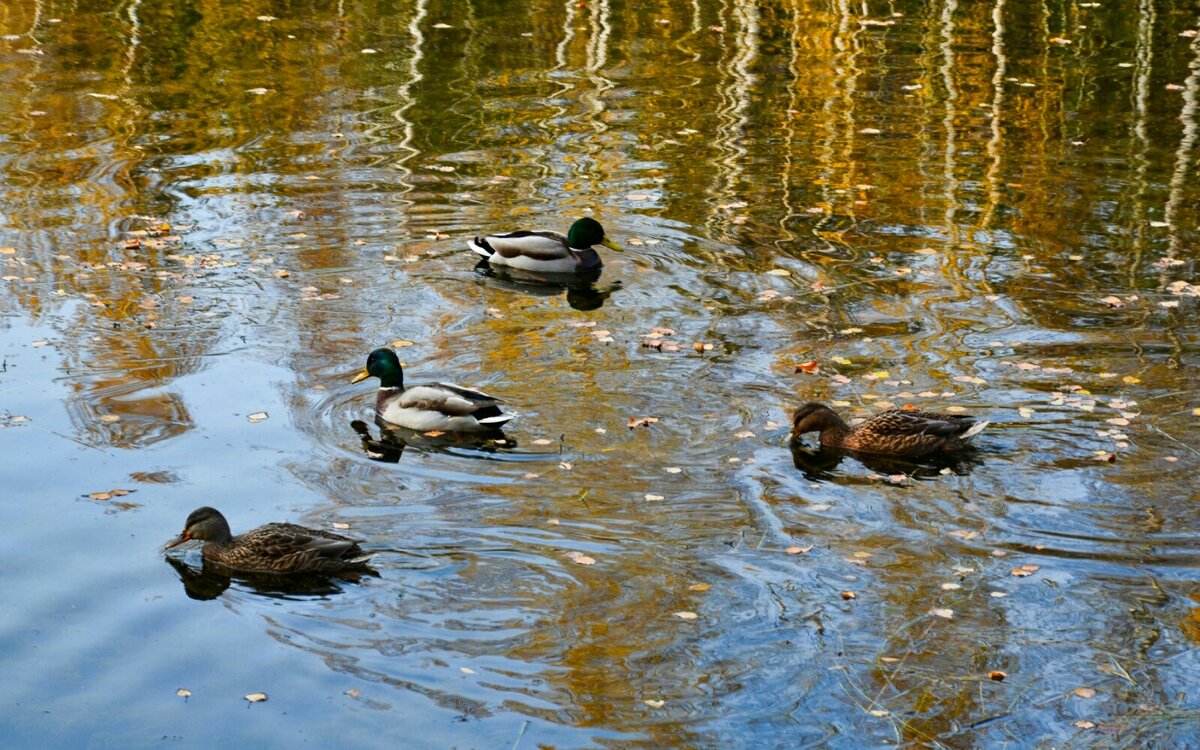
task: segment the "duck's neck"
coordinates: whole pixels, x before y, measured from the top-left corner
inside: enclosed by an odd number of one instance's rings
[[[820,427],[819,439],[822,444],[831,445],[837,445],[847,436],[854,430],[838,415],[831,410],[826,412]]]
[[[398,369],[397,370],[384,372],[379,376],[380,380],[380,390],[390,389],[403,390],[403,371]]]

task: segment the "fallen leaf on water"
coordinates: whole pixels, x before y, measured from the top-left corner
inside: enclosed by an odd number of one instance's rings
[[[596,560],[589,556],[576,552],[572,552],[568,554],[569,559],[573,562],[580,565],[590,566],[596,564]]]
[[[333,528],[341,530],[345,530],[350,528],[350,524],[342,522],[334,522],[331,524]]]
[[[251,94],[260,96],[269,93],[269,89],[260,87],[248,89],[247,88],[246,92]]]
[[[568,471],[573,470],[573,465],[568,462],[561,462],[557,467],[563,470]]]
[[[992,598],[1003,598],[1007,596],[1007,593],[998,591],[994,591],[989,593]]]
[[[638,418],[630,417],[628,420],[628,427],[631,429],[656,423],[660,420],[656,417],[646,417]]]
[[[176,695],[185,699],[191,696],[191,691],[185,688],[181,688],[176,691]]]
[[[1021,577],[1027,577],[1040,568],[1040,566],[1031,564],[1025,564],[1014,568],[1010,571],[1012,576]]]
[[[541,438],[543,439],[537,439],[531,442],[535,445],[543,446],[552,444],[552,440]]]
[[[1008,675],[1004,672],[1000,670],[991,670],[988,674],[989,678],[995,681],[1003,681]]]
[[[1134,376],[1127,376],[1122,377],[1122,382],[1129,384],[1133,384],[1140,383],[1141,379]]]
[[[1113,424],[1119,426],[1126,426],[1130,424],[1130,420],[1123,417],[1116,418],[1111,418],[1106,420],[1107,423]]]
[[[1073,690],[1073,693],[1080,698],[1089,699],[1096,695],[1096,691],[1089,687],[1079,687]]]
[[[359,697],[360,691],[352,688],[345,691],[344,690],[344,694],[350,697],[355,698]]]
[[[779,276],[790,276],[790,271],[780,268],[776,268],[766,272],[770,275]]]
[[[414,342],[406,340],[397,340],[392,342],[392,346],[396,348],[402,348],[414,346]]]
[[[1096,727],[1095,723],[1087,720],[1078,720],[1072,723],[1075,726],[1082,729],[1090,729]]]
[[[1197,407],[1192,409],[1192,415],[1196,416],[1200,416],[1200,407]]]
[[[435,430],[429,430],[431,431],[424,432],[423,435],[433,438],[439,437],[447,433],[443,431]]]
[[[949,591],[952,590],[958,590],[962,588],[961,584],[950,582],[940,584],[941,589]]]
[[[251,414],[246,418],[252,423],[256,423],[268,419],[268,413],[260,411]]]
[[[13,247],[0,247],[0,254],[5,255],[12,255],[16,253],[16,249]]]
[[[840,593],[841,598],[845,600],[852,600],[857,598],[857,595],[853,592],[847,590]]]
[[[652,708],[660,708],[665,705],[665,701],[661,700],[653,699],[646,699],[642,702],[646,705]]]
[[[260,693],[251,693],[244,696],[246,700],[252,703],[262,702],[267,700],[268,696],[264,693],[258,692]]]
[[[735,433],[734,437],[741,439],[747,438],[754,437],[754,433],[749,430],[745,430]]]
[[[885,717],[890,715],[889,711],[881,709],[874,709],[869,711],[870,714],[876,717],[880,718]]]
[[[689,611],[678,611],[673,613],[674,616],[680,619],[685,620],[694,620],[698,618],[698,616],[696,613]]]
[[[808,552],[814,547],[811,545],[801,547],[793,545],[794,546],[789,546],[786,550],[786,554],[792,555],[803,554]]]
[[[715,345],[698,341],[693,343],[693,349],[698,352],[713,350],[714,346]]]
[[[460,672],[464,674],[475,674],[475,671],[468,667],[460,667]]]
[[[664,496],[655,494],[650,494],[648,493],[643,496],[646,501],[660,501],[664,499]]]
[[[688,587],[689,590],[694,591],[701,592],[709,590],[711,588],[711,584],[705,583],[698,583],[692,585]]]
[[[1026,407],[1020,407],[1018,410],[1019,415],[1023,418],[1029,419],[1034,415],[1034,411],[1030,408]]]
[[[668,473],[673,474],[678,474],[682,472],[682,469],[679,467],[668,467],[664,470]]]
[[[810,374],[816,374],[819,370],[819,364],[814,361],[807,361],[796,365],[795,366],[795,372],[802,372]]]
[[[930,610],[930,614],[945,619],[953,619],[954,613],[952,609],[944,608],[937,608]]]
[[[110,414],[106,414],[99,417],[100,421],[108,423],[114,423],[120,421],[121,417],[117,415]]]

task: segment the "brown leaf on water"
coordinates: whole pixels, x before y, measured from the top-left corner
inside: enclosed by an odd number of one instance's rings
[[[269,697],[264,693],[258,692],[256,693],[250,693],[244,696],[246,700],[252,703],[262,702],[266,701]]]
[[[1082,729],[1090,729],[1095,727],[1097,725],[1095,723],[1087,720],[1078,720],[1072,723],[1075,726]]]
[[[845,600],[852,600],[857,598],[857,596],[854,592],[846,590],[840,593],[841,598]]]
[[[359,697],[360,691],[352,688],[345,691],[344,690],[344,694],[350,697],[355,698]]]
[[[1008,677],[1007,673],[1000,670],[992,670],[987,673],[989,678],[995,681],[1002,681]]]
[[[1088,687],[1079,687],[1073,690],[1073,693],[1077,696],[1084,699],[1088,699],[1092,698],[1096,695],[1096,691],[1092,688]]]
[[[644,426],[647,426],[658,422],[660,418],[654,417],[644,417],[640,418],[630,417],[628,420],[627,426],[631,429]]]
[[[785,549],[786,553],[790,555],[804,554],[810,551],[813,547],[812,545],[804,546],[800,546],[792,545]]]
[[[395,348],[402,348],[414,346],[414,342],[406,340],[397,340],[392,342],[392,346]]]
[[[815,361],[807,361],[796,365],[794,372],[798,373],[802,372],[810,374],[815,374],[819,372],[819,364]]]
[[[705,583],[697,583],[699,584],[694,584],[688,587],[688,590],[693,591],[701,592],[709,590],[711,588],[711,584]]]
[[[698,341],[693,343],[693,349],[698,352],[709,351],[715,348],[713,344]]]
[[[93,492],[88,495],[88,497],[94,500],[108,500],[112,497],[111,493],[107,492]]]
[[[423,435],[433,438],[439,437],[447,433],[443,431],[435,430],[429,430],[431,431],[424,432]]]
[[[568,554],[569,559],[577,565],[591,566],[596,564],[596,560],[589,556],[576,552]]]
[[[1019,577],[1027,577],[1040,568],[1040,566],[1032,564],[1027,564],[1012,568],[1010,572],[1012,576]]]

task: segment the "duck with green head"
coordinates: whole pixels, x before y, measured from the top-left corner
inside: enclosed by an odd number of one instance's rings
[[[448,383],[434,383],[405,387],[402,366],[395,352],[385,347],[370,352],[365,369],[352,379],[354,384],[373,376],[380,380],[375,409],[377,416],[386,422],[417,431],[474,432],[498,430],[516,415],[501,411],[500,400],[485,393]]]
[[[565,236],[558,232],[521,230],[504,234],[476,237],[468,242],[469,249],[487,259],[492,266],[504,266],[530,272],[553,274],[574,274],[600,269],[603,263],[595,247],[603,246],[616,251],[624,250],[618,244],[607,237],[601,224],[593,218],[585,217],[573,222]]]

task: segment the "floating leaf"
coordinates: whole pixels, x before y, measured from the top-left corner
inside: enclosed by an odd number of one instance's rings
[[[252,703],[262,702],[267,701],[268,697],[265,693],[259,692],[257,693],[250,693],[244,696],[246,700]]]
[[[682,469],[679,467],[668,467],[664,470],[668,473],[673,474],[678,474],[682,472]]]
[[[532,440],[532,444],[542,446],[551,445],[552,441],[548,439],[541,438],[539,439]]]
[[[780,268],[776,268],[766,272],[770,275],[787,277],[791,275],[790,271]]]
[[[815,361],[805,361],[807,362],[800,363],[795,366],[795,372],[802,372],[810,374],[815,374],[819,372],[819,364]]]
[[[642,701],[646,705],[653,708],[660,708],[665,705],[665,701],[661,700],[653,699],[646,699]]]
[[[1095,690],[1089,687],[1079,687],[1073,690],[1073,693],[1080,698],[1087,699],[1093,698],[1096,694]]]
[[[345,530],[350,528],[350,524],[342,522],[334,522],[331,524],[333,528],[341,530]]]
[[[1008,674],[1000,670],[992,670],[988,672],[989,678],[995,681],[1002,681],[1007,678]]]
[[[651,502],[664,500],[664,496],[655,494],[650,494],[648,493],[644,495],[644,499]]]
[[[954,613],[952,609],[944,608],[937,608],[930,610],[930,614],[945,619],[953,619]]]
[[[253,423],[257,423],[264,420],[268,419],[268,413],[260,411],[250,414],[247,418],[249,422]]]
[[[180,688],[176,690],[176,695],[185,699],[189,698],[192,694],[190,690],[184,688]]]
[[[1027,577],[1040,568],[1040,566],[1031,564],[1027,564],[1012,568],[1010,574],[1016,577]]]
[[[1082,729],[1090,729],[1096,727],[1095,723],[1087,720],[1078,720],[1072,723],[1075,726]]]
[[[701,592],[709,590],[711,588],[711,584],[705,583],[697,583],[699,584],[694,584],[688,587],[689,590],[694,591]]]
[[[848,591],[843,591],[839,594],[843,600],[852,600],[857,598],[857,596],[854,592],[846,590]]]
[[[121,417],[118,415],[111,414],[107,414],[99,417],[99,421],[107,423],[114,423],[120,421]]]
[[[627,424],[630,429],[643,426],[647,426],[658,422],[660,418],[654,417],[646,417],[638,418],[630,417]]]
[[[352,688],[345,691],[344,690],[344,694],[350,697],[355,698],[359,697],[360,691],[356,689]]]
[[[596,559],[578,552],[572,552],[568,554],[569,559],[576,564],[587,566],[596,565]]]
[[[694,620],[698,618],[698,616],[696,613],[689,611],[678,611],[673,613],[674,616],[682,620]]]
[[[397,340],[392,342],[392,346],[395,348],[402,348],[414,346],[414,342],[406,340]]]
[[[444,431],[436,430],[430,430],[423,433],[422,434],[428,437],[434,438],[442,436],[446,434]]]
[[[810,551],[813,547],[812,545],[804,546],[797,546],[793,545],[785,549],[786,553],[790,555],[804,554]]]

